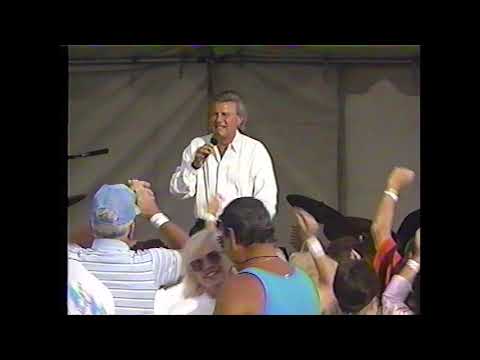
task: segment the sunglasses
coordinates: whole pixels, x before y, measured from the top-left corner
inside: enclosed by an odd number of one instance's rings
[[[199,272],[206,268],[206,264],[205,259],[208,260],[208,263],[215,265],[219,264],[221,260],[221,256],[219,252],[217,251],[213,251],[204,256],[204,257],[193,260],[190,264],[191,269],[195,272]]]

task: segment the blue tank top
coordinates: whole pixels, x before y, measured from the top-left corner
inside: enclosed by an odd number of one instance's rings
[[[316,286],[310,277],[300,269],[295,267],[293,273],[287,277],[269,272],[258,268],[250,267],[241,271],[240,274],[249,274],[255,276],[263,285],[265,297],[264,315],[320,315],[321,311],[321,305]]]

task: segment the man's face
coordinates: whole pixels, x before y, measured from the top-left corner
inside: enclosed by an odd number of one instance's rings
[[[210,113],[209,125],[213,132],[216,137],[229,139],[234,137],[236,131],[241,124],[242,120],[237,114],[236,102],[222,102],[220,103],[215,103]]]
[[[235,241],[235,237],[232,229],[226,229],[222,227],[220,230],[219,241],[221,245],[226,256],[235,264],[239,263],[243,261],[245,257],[244,255],[245,251],[244,247],[237,243],[234,245]]]

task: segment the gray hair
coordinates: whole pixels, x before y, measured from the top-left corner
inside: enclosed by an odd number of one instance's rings
[[[218,94],[213,98],[213,102],[217,103],[230,102],[235,102],[236,106],[237,115],[242,118],[242,122],[239,127],[242,131],[246,131],[246,125],[248,118],[248,114],[247,109],[240,95],[236,92],[232,90],[227,90]]]
[[[92,222],[91,224],[93,235],[98,238],[116,239],[120,239],[124,237],[129,233],[130,225],[134,223],[132,221],[128,223],[123,225],[99,224],[95,224]]]

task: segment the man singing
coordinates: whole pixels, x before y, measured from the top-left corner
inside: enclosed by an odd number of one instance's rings
[[[238,130],[244,131],[247,120],[247,110],[241,98],[235,91],[225,91],[214,97],[209,120],[209,130],[213,133],[200,137],[194,138],[184,151],[181,164],[172,175],[170,183],[170,193],[180,198],[185,199],[196,196],[194,214],[197,220],[191,232],[204,227],[205,220],[209,220],[212,215],[207,212],[209,202],[215,196],[220,197],[221,203],[218,215],[232,200],[241,197],[253,197],[262,201],[269,213],[272,219],[276,213],[277,195],[277,186],[271,158],[265,146],[259,141],[245,135]]]

